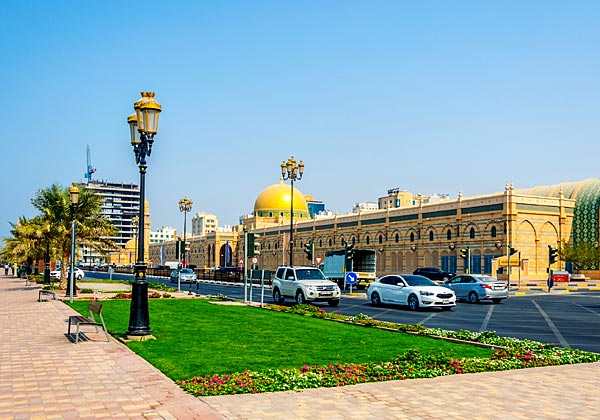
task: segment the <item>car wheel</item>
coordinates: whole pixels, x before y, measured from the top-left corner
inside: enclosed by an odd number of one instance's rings
[[[492,301],[494,304],[498,304],[500,303],[502,299],[498,298],[493,298]]]
[[[419,304],[418,299],[416,295],[410,295],[408,299],[408,305],[410,309],[414,311],[418,310],[419,306]]]
[[[284,302],[284,298],[281,294],[279,289],[276,288],[273,292],[273,298],[275,302],[276,303],[280,305]]]
[[[477,303],[479,302],[479,298],[477,294],[478,293],[471,291],[468,295],[468,302],[471,303]]]
[[[77,278],[77,280],[80,280],[84,277],[82,275],[78,275]]]
[[[377,292],[373,292],[371,296],[371,304],[376,307],[381,306],[381,300],[379,295]]]
[[[297,304],[306,304],[305,297],[302,291],[298,291],[296,295],[296,299]]]
[[[337,300],[330,300],[328,301],[328,305],[331,307],[338,307],[339,305],[339,301],[340,303],[339,299],[335,299]]]

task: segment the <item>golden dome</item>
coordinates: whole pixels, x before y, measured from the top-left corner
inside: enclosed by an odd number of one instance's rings
[[[257,198],[254,205],[254,214],[259,216],[259,212],[263,214],[270,212],[276,214],[284,213],[289,216],[291,196],[291,191],[290,186],[281,181],[277,184],[274,184],[264,189]],[[308,206],[305,197],[298,189],[294,188],[293,203],[294,215],[301,213],[308,216]]]

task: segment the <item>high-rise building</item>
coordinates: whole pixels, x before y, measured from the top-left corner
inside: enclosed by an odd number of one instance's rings
[[[116,235],[108,237],[120,247],[123,248],[128,241],[136,235],[138,225],[132,224],[132,217],[139,215],[140,203],[140,192],[138,184],[132,184],[112,182],[93,180],[89,180],[85,187],[101,196],[103,200],[102,208],[102,212],[106,218],[112,222],[117,231]],[[84,246],[82,252],[83,262],[90,264],[99,262],[103,258],[95,251]]]

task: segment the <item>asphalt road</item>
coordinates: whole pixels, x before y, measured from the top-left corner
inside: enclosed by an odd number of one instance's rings
[[[600,292],[543,293],[537,292],[521,296],[512,296],[498,304],[483,302],[471,304],[461,302],[451,311],[441,311],[434,309],[413,312],[404,307],[390,306],[376,308],[372,306],[363,292],[352,296],[344,295],[338,308],[332,308],[325,304],[317,304],[327,311],[351,316],[361,313],[382,321],[409,324],[419,324],[432,328],[440,328],[450,330],[495,331],[498,335],[555,344],[562,347],[573,348],[600,353]],[[224,295],[237,299],[244,299],[244,288],[239,285],[211,284],[202,282],[199,286],[201,294]],[[255,287],[252,292],[252,301],[261,302],[261,288]],[[271,289],[267,287],[264,291],[264,302],[272,304]],[[178,287],[164,278],[163,282],[172,287]],[[183,283],[180,288],[185,291],[190,287]],[[246,297],[249,301],[250,294],[248,288]],[[292,300],[286,300],[286,304],[293,304]],[[151,278],[150,281],[156,281],[161,279]],[[196,284],[191,289],[196,291]],[[90,278],[94,273],[88,273]]]

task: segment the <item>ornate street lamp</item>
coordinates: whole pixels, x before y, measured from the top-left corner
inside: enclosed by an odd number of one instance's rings
[[[132,287],[129,326],[127,333],[128,338],[135,339],[143,339],[151,334],[148,306],[148,284],[146,280],[145,245],[145,176],[147,168],[146,157],[151,155],[152,146],[154,141],[154,136],[157,132],[159,116],[162,109],[161,105],[154,99],[154,92],[141,92],[142,98],[134,103],[135,114],[128,117],[128,122],[130,126],[131,142],[140,174],[139,226],[138,230],[137,261],[134,267],[134,281]]]
[[[187,267],[187,263],[186,254],[187,253],[186,246],[186,227],[187,213],[191,210],[193,203],[192,199],[185,197],[179,200],[179,206],[180,212],[184,212],[184,217],[183,240],[183,250],[182,254],[183,264],[183,268]]]
[[[186,226],[187,214],[191,209],[194,201],[185,197],[179,200],[179,206],[180,212],[184,213],[183,241],[182,257],[183,263],[183,267],[186,268],[187,266],[187,259],[186,230]],[[192,293],[192,285],[190,280],[189,287],[189,295],[193,294]],[[181,271],[179,271],[177,275],[181,276]]]
[[[291,182],[291,195],[290,204],[291,208],[290,215],[290,229],[289,264],[291,266],[293,266],[293,244],[294,246],[293,237],[293,192],[294,188],[293,186],[295,180],[301,180],[303,175],[304,169],[304,165],[301,160],[298,164],[293,156],[286,162],[284,161],[281,165],[282,179],[285,180],[289,179]]]
[[[75,279],[76,281],[75,272],[74,262],[75,256],[75,247],[76,229],[75,220],[76,208],[79,201],[80,191],[74,182],[68,191],[70,203],[71,216],[72,220],[71,235],[71,247],[70,274],[69,272],[67,291],[69,298],[70,302],[73,302],[73,298],[76,294]]]

